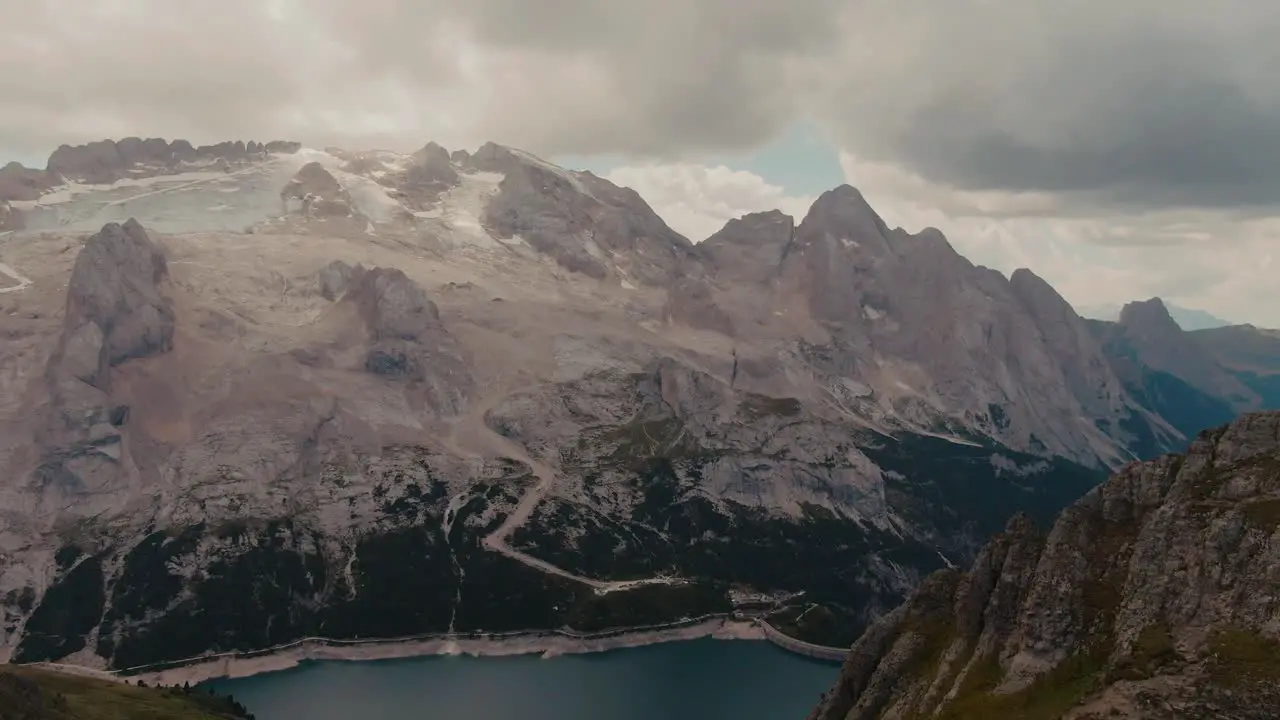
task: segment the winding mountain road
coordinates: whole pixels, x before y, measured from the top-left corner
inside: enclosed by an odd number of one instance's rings
[[[475,457],[477,453],[464,450],[468,444],[479,444],[482,456],[511,458],[527,465],[536,479],[536,484],[524,494],[515,508],[495,530],[483,538],[482,545],[485,549],[499,553],[532,568],[590,586],[599,595],[650,585],[673,585],[686,583],[685,579],[663,576],[625,581],[605,581],[576,574],[511,547],[507,541],[511,534],[529,520],[535,510],[555,484],[556,474],[550,466],[532,457],[524,446],[491,429],[484,420],[485,416],[506,394],[494,393],[485,401],[473,406],[468,413],[454,424],[449,443],[457,452]]]

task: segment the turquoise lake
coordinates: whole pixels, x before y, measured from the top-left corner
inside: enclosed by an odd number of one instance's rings
[[[211,683],[219,692],[230,693],[262,720],[803,720],[838,674],[839,666],[791,654],[765,642],[703,639],[581,655],[565,655],[547,659],[535,655],[500,657],[437,657],[361,662],[314,661],[286,671]]]

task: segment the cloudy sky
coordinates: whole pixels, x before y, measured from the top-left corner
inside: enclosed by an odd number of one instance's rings
[[[38,165],[57,144],[132,135],[214,140],[287,138],[317,144],[411,149],[432,138],[449,147],[472,147],[489,138],[601,173],[639,190],[673,226],[698,240],[738,213],[779,207],[799,215],[820,190],[844,181],[861,189],[889,223],[913,230],[936,225],[972,260],[1006,271],[1028,265],[1080,306],[1158,295],[1241,322],[1280,326],[1280,283],[1274,282],[1280,226],[1280,16],[1265,2],[1164,0],[789,0],[652,0],[642,3],[571,0],[0,0],[0,155]]]

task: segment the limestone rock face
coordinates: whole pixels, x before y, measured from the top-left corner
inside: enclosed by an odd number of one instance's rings
[[[287,212],[293,210],[293,202],[297,202],[299,206],[297,211],[305,217],[350,217],[355,211],[355,204],[349,192],[318,162],[311,162],[304,165],[281,191],[280,196]]]
[[[511,148],[490,141],[483,144],[475,153],[458,158],[466,161],[469,168],[487,172],[504,173],[521,164],[520,156]]]
[[[727,282],[761,284],[772,280],[778,274],[785,250],[792,239],[795,229],[794,219],[778,210],[750,214],[730,221],[720,230],[698,245],[698,250],[705,256],[717,279]]]
[[[840,678],[811,717],[817,720],[926,717],[985,718],[992,720],[1032,716],[1075,718],[1269,718],[1280,714],[1280,602],[1275,591],[1280,573],[1280,412],[1247,414],[1228,426],[1202,434],[1185,455],[1132,464],[1063,512],[1046,537],[1034,531],[1025,519],[1017,519],[981,553],[969,572],[943,571],[927,579],[907,603],[882,618],[853,646]]]
[[[346,292],[353,278],[362,276],[365,270],[359,263],[353,267],[342,261],[335,260],[322,268],[317,279],[320,294],[327,300],[335,301],[341,298]]]
[[[27,168],[16,162],[10,162],[0,168],[0,202],[9,201],[29,201],[37,199],[46,191],[58,184],[58,179],[54,174],[44,170]]]
[[[111,223],[89,238],[74,264],[68,289],[66,321],[68,343],[64,349],[73,353],[66,360],[77,367],[87,367],[96,339],[100,337],[98,371],[92,384],[105,390],[109,384],[109,368],[133,358],[141,358],[167,351],[171,347],[174,329],[174,314],[170,302],[161,295],[160,287],[168,272],[165,254],[138,222],[131,220],[122,225]]]
[[[449,189],[458,185],[460,180],[457,170],[453,166],[448,151],[432,141],[413,155],[411,163],[407,169],[401,189],[421,198],[427,202],[433,201]]]
[[[175,171],[181,164],[205,161],[241,162],[251,160],[262,153],[293,153],[300,148],[300,144],[280,141],[265,144],[240,141],[227,141],[208,146],[193,147],[190,142],[181,139],[171,142],[158,138],[143,139],[131,137],[117,141],[108,139],[77,146],[62,145],[51,154],[47,167],[48,172],[57,177],[73,182],[89,184],[109,184],[126,177],[146,177]]]
[[[568,270],[599,279],[610,277],[663,287],[681,276],[701,275],[692,243],[668,227],[632,189],[620,188],[588,173],[571,173],[510,149],[486,144],[471,159],[479,169],[506,173],[495,195],[485,207],[484,225],[500,237],[518,237]]]
[[[44,499],[71,508],[87,496],[120,491],[125,449],[121,429],[128,421],[128,407],[113,400],[112,369],[131,360],[166,353],[172,346],[176,318],[170,301],[161,292],[168,275],[164,251],[135,220],[122,225],[110,223],[88,239],[75,260],[67,290],[66,308],[61,336],[47,366],[44,380],[51,402],[44,431],[37,435],[42,458],[34,476],[45,490]]]
[[[294,141],[286,141],[276,140],[267,142],[263,146],[265,152],[276,154],[296,154],[301,148],[301,143]]]
[[[473,385],[468,371],[466,354],[441,321],[439,310],[422,288],[396,269],[375,268],[353,272],[344,301],[356,306],[368,332],[369,345],[365,360],[365,370],[383,376],[403,379],[421,384],[432,406],[444,414],[456,413],[464,407]]]

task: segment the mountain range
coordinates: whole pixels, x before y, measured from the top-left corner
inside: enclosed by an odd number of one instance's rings
[[[553,628],[600,630],[732,611],[744,596],[766,597],[770,623],[804,640],[846,646],[939,568],[968,566],[1017,511],[1044,523],[1127,462],[1185,448],[1198,432],[1248,411],[1280,406],[1280,333],[1244,326],[1184,332],[1159,299],[1127,305],[1115,322],[1083,320],[1050,285],[1027,269],[1008,276],[965,260],[937,229],[891,229],[851,186],[824,192],[800,220],[775,211],[745,215],[696,245],[671,229],[634,191],[491,142],[470,153],[429,144],[413,154],[316,149],[279,141],[211,145],[137,138],[57,149],[45,169],[0,168],[0,656],[132,669],[221,651],[260,649],[307,636],[355,638]]]

